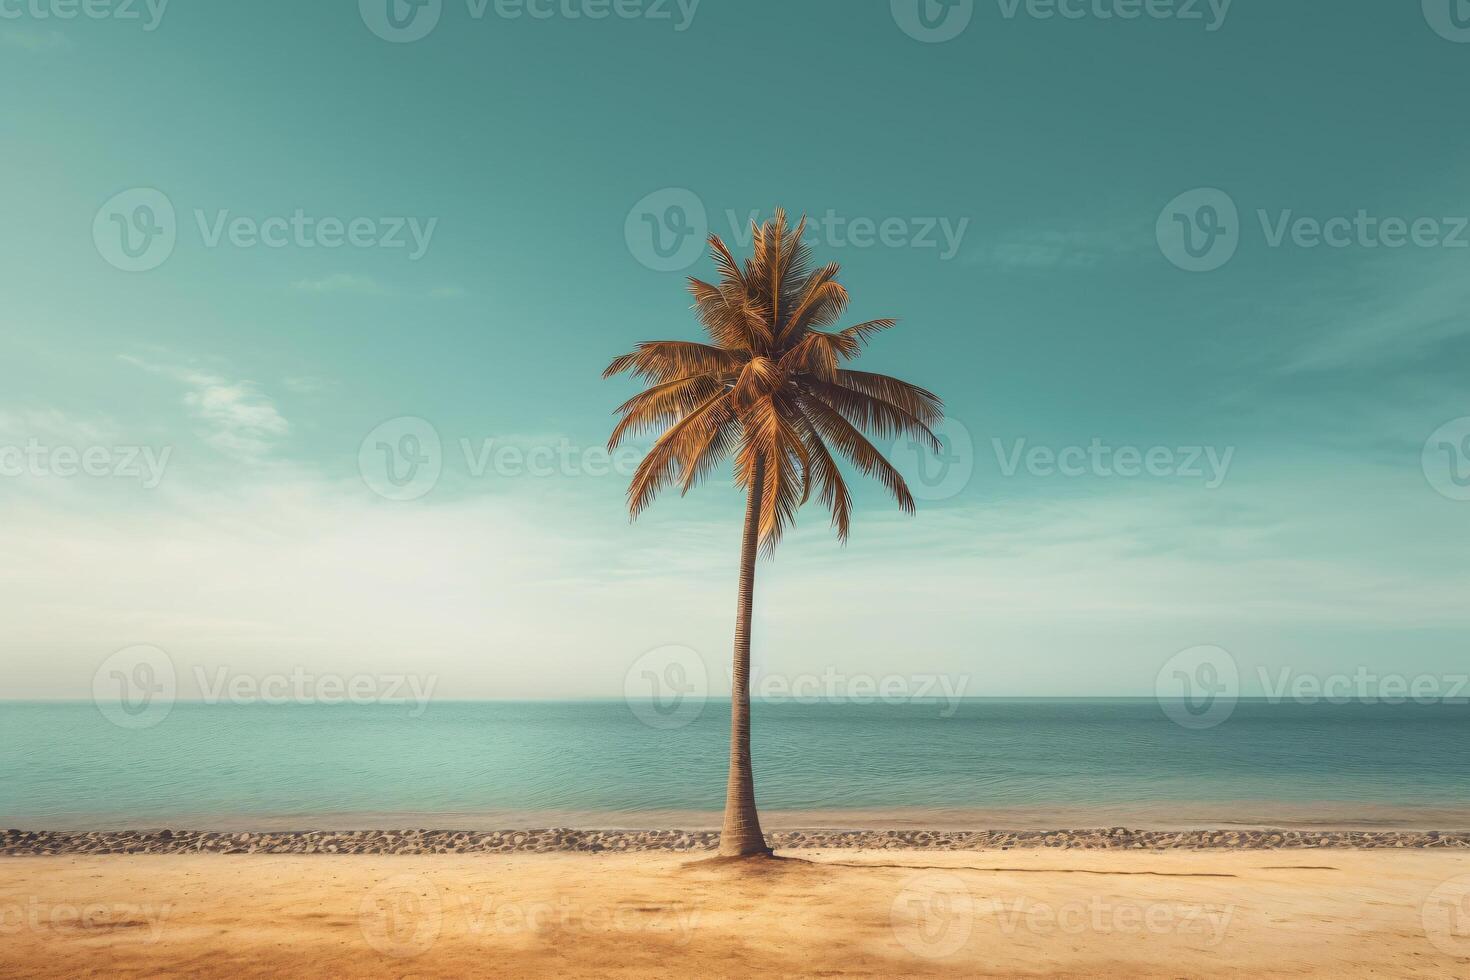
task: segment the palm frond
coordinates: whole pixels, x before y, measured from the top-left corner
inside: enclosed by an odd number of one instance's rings
[[[941,422],[944,417],[943,403],[937,395],[925,389],[886,375],[850,370],[839,370],[836,383],[842,386],[895,405],[931,427]]]
[[[775,363],[765,356],[756,356],[746,362],[735,382],[732,393],[735,406],[742,410],[753,406],[759,399],[772,393],[780,382],[782,374]]]
[[[750,351],[755,343],[750,312],[738,294],[732,295],[731,291],[691,277],[689,281],[689,288],[695,299],[695,308],[697,317],[716,346],[727,351]]]
[[[793,422],[796,406],[778,397],[766,400],[744,416],[744,438],[736,460],[737,475],[744,486],[759,472],[762,478],[761,510],[759,516],[759,533],[762,545],[768,552],[772,550],[794,518],[804,493],[801,474],[808,467],[806,448]]]
[[[851,501],[848,489],[835,460],[809,418],[803,417],[804,439],[810,464],[808,476],[804,477],[805,491],[808,495],[814,485],[821,485],[820,501],[831,512],[831,523],[842,543],[847,541],[850,529]]]
[[[859,349],[866,344],[868,338],[881,332],[894,327],[898,321],[892,319],[878,319],[848,327],[838,332],[840,336],[851,339],[857,342]],[[852,356],[856,357],[856,351]]]
[[[853,389],[812,379],[806,383],[806,389],[857,427],[882,439],[896,438],[900,435],[910,435],[925,441],[935,453],[942,451],[942,444],[929,425],[899,406]]]
[[[696,462],[717,434],[718,426],[710,424],[708,416],[729,399],[729,393],[723,391],[705,402],[670,427],[657,441],[635,471],[628,492],[630,514],[635,517],[652,502],[658,493],[676,479],[676,469],[682,462],[686,465]]]
[[[853,342],[837,335],[815,330],[808,330],[802,339],[782,355],[780,363],[782,370],[798,375],[809,375],[827,382],[836,382],[839,359],[845,357]]]
[[[902,476],[864,436],[836,411],[815,398],[803,399],[803,404],[814,426],[823,437],[865,475],[876,476],[894,498],[901,510],[907,513],[915,513],[915,502]]]
[[[848,309],[849,297],[834,263],[812,271],[803,218],[792,228],[784,210],[778,208],[770,220],[751,223],[751,251],[742,264],[717,235],[708,239],[718,281],[688,280],[695,311],[711,342],[659,341],[640,344],[608,365],[605,376],[629,373],[647,386],[619,406],[609,448],[638,433],[662,430],[652,449],[638,467],[628,489],[629,512],[635,517],[665,488],[677,483],[685,494],[732,456],[736,483],[751,492],[761,545],[769,553],[813,494],[829,510],[840,541],[850,533],[853,501],[837,459],[846,457],[860,472],[877,478],[907,513],[916,505],[903,478],[869,440],[911,435],[938,451],[941,447],[933,429],[943,418],[943,404],[932,392],[892,377],[843,367],[860,355],[871,337],[896,325],[893,319],[872,320],[842,329],[830,329]]]
[[[653,341],[638,344],[634,351],[615,358],[604,371],[603,378],[609,378],[621,373],[628,372],[657,384],[696,374],[717,373],[737,369],[741,365],[738,356],[733,352],[706,344],[683,341]]]
[[[654,386],[638,393],[618,407],[614,413],[624,416],[616,425],[608,441],[608,450],[613,451],[626,437],[672,424],[733,382],[734,375],[703,374],[677,379]]]
[[[709,438],[692,458],[685,461],[683,475],[681,479],[681,496],[686,494],[727,458],[740,442],[741,429],[736,414],[728,405],[722,405],[711,411],[709,424],[712,431]]]

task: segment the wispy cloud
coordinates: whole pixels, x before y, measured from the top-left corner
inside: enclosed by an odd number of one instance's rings
[[[173,379],[188,387],[182,399],[190,414],[204,426],[203,439],[223,453],[240,460],[253,461],[267,454],[290,429],[289,423],[281,416],[272,400],[252,380],[232,381],[213,373],[193,367],[159,363],[128,355],[120,355],[121,360],[150,372]]]
[[[402,290],[390,287],[371,276],[353,273],[336,273],[320,277],[301,279],[292,283],[292,288],[300,292],[320,294],[353,294],[371,296],[407,295],[414,296],[419,295],[435,300],[459,298],[468,295],[468,291],[462,287],[450,284],[434,287],[420,293],[416,290]]]
[[[1311,340],[1296,350],[1281,367],[1287,373],[1373,367],[1386,361],[1406,361],[1423,356],[1447,341],[1470,335],[1470,277],[1464,252],[1429,257],[1422,249],[1412,255],[1361,263],[1350,276],[1331,284],[1313,283],[1310,298],[1303,298],[1299,322],[1310,328]]]
[[[281,379],[282,385],[287,389],[298,394],[317,394],[335,387],[335,381],[311,375],[300,375],[298,376],[288,376]]]
[[[302,292],[325,293],[337,293],[346,292],[373,295],[383,295],[389,292],[386,288],[370,276],[348,273],[338,273],[319,278],[297,280],[292,287]]]
[[[402,664],[408,656],[451,697],[617,696],[629,665],[644,651],[674,642],[701,652],[717,689],[724,682],[739,501],[734,493],[702,510],[671,500],[650,523],[628,526],[615,483],[579,481],[587,496],[571,511],[548,499],[536,480],[518,484],[523,493],[433,497],[406,506],[375,499],[358,479],[329,479],[299,466],[253,468],[223,488],[183,469],[119,518],[110,484],[78,485],[69,512],[50,487],[0,486],[10,524],[5,545],[15,574],[0,592],[0,656],[19,667],[20,696],[85,696],[99,656],[143,637],[193,665],[297,663],[316,671]],[[1398,474],[1344,459],[1308,484],[1269,482],[1206,494],[1185,488],[1123,489],[1089,498],[996,502],[928,508],[913,518],[864,507],[852,545],[841,549],[814,509],[775,560],[761,562],[756,661],[767,669],[802,673],[911,670],[976,675],[974,694],[1136,694],[1151,691],[1158,665],[1185,646],[1220,641],[1246,664],[1296,656],[1288,638],[1329,630],[1368,664],[1416,673],[1454,662],[1468,617],[1461,598],[1470,584],[1455,546],[1466,519],[1450,507],[1408,510],[1361,542],[1341,539],[1365,493],[1400,493]],[[1375,648],[1387,630],[1397,631],[1394,644]],[[1340,492],[1349,476],[1360,493]]]
[[[994,265],[1002,268],[1022,270],[1081,269],[1094,268],[1108,261],[1138,253],[1151,243],[1145,234],[1131,230],[1072,230],[1037,230],[1014,235],[1006,239],[975,251],[967,256],[967,262],[978,265]]]
[[[19,444],[33,438],[59,445],[81,446],[102,445],[118,439],[118,428],[113,420],[103,417],[80,418],[57,409],[25,409],[0,410],[0,439],[11,444]]]
[[[0,46],[41,53],[67,51],[73,48],[71,40],[62,33],[55,31],[40,32],[11,29],[0,31]]]

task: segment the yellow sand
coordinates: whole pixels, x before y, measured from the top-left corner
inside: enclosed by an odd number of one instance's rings
[[[1447,851],[1124,852],[1007,851],[1002,852],[801,851],[774,862],[737,866],[677,855],[208,856],[0,858],[0,976],[622,976],[869,975],[1133,977],[1292,976],[1470,976],[1470,853]]]

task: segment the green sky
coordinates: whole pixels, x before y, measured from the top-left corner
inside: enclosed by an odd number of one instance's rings
[[[1464,671],[1469,517],[1470,427],[1433,432],[1470,414],[1470,134],[1455,103],[1470,74],[1470,9],[1458,0],[1378,3],[853,0],[441,0],[420,9],[390,0],[114,5],[68,19],[57,0],[0,0],[0,204],[7,219],[0,235],[0,462],[24,460],[0,479],[6,557],[0,561],[0,648],[12,697],[86,696],[101,659],[128,644],[158,644],[180,664],[255,670],[415,669],[436,674],[441,697],[617,696],[629,663],[650,647],[683,643],[721,665],[729,648],[740,500],[725,480],[628,526],[617,467],[604,474],[597,453],[629,384],[598,379],[608,359],[642,339],[694,337],[682,275],[712,273],[679,246],[705,228],[742,241],[744,221],[777,205],[817,218],[816,256],[842,262],[855,318],[901,317],[863,362],[935,389],[950,408],[948,471],[893,448],[922,490],[919,516],[905,519],[864,489],[851,545],[839,549],[814,508],[761,573],[757,657],[769,672],[929,672],[968,677],[968,694],[1147,694],[1171,654],[1202,643],[1230,649],[1252,689],[1261,671]],[[378,442],[436,435],[438,479],[409,501],[371,472]],[[91,477],[25,448],[100,448]],[[134,449],[163,472],[116,475]]]

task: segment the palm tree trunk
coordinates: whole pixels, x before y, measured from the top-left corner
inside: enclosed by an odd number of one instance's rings
[[[741,554],[738,606],[732,671],[730,756],[726,803],[719,852],[723,856],[771,855],[760,826],[755,800],[750,745],[750,637],[755,567],[763,486],[763,464],[757,461],[749,486]]]

